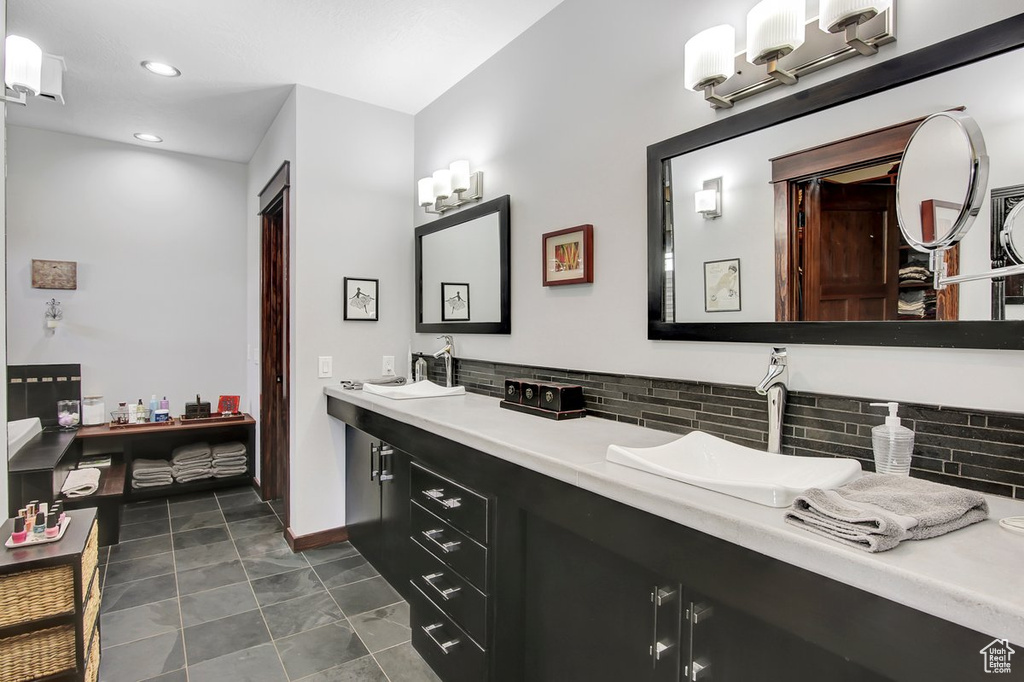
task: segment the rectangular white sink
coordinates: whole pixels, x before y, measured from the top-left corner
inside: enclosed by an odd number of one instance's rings
[[[423,380],[415,383],[402,385],[377,385],[364,383],[362,389],[365,393],[369,393],[392,399],[413,399],[456,396],[465,394],[465,386],[457,386],[449,388],[441,386],[427,380]]]
[[[38,417],[31,418],[13,421],[8,421],[8,455],[9,459],[15,456],[20,449],[38,434],[42,432],[41,422]]]
[[[862,472],[860,463],[854,459],[825,457],[806,457],[772,454],[739,445],[700,431],[696,431],[665,445],[649,448],[636,448],[610,445],[605,456],[608,461],[771,507],[785,507],[790,505],[795,497],[808,488],[832,489],[858,478]]]

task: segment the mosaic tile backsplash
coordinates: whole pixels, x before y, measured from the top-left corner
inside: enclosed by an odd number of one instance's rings
[[[759,450],[767,447],[767,401],[750,387],[546,368],[458,358],[454,359],[454,383],[465,386],[468,391],[501,398],[505,378],[529,378],[582,385],[589,417],[609,419],[682,434],[698,429]],[[1024,415],[901,403],[902,423],[916,432],[912,476],[1002,496],[1024,499]],[[783,453],[796,455],[853,457],[861,460],[864,470],[874,470],[871,428],[884,421],[885,410],[867,405],[881,399],[863,399],[790,392],[784,420]],[[431,380],[444,384],[444,363],[428,358]]]

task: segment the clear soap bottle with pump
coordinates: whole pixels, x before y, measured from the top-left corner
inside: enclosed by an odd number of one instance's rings
[[[900,475],[909,476],[914,443],[914,431],[902,425],[898,413],[899,404],[895,402],[886,402],[882,403],[871,403],[872,406],[888,407],[889,414],[885,419],[885,423],[872,428],[872,438],[876,472],[884,474]]]

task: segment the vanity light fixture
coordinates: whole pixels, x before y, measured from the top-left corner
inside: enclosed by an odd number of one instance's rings
[[[4,101],[26,106],[28,95],[43,97],[64,104],[62,91],[64,74],[66,67],[62,57],[43,53],[39,46],[29,39],[15,35],[8,35],[5,41],[5,88]]]
[[[721,217],[722,213],[722,177],[704,181],[702,190],[698,190],[694,195],[695,211],[700,214],[706,219],[715,219]]]
[[[171,65],[160,62],[146,60],[141,62],[141,66],[153,74],[169,78],[178,77],[182,74],[177,68]]]
[[[747,15],[746,52],[735,56],[735,31],[728,25],[717,26],[699,33],[687,41],[684,52],[685,85],[689,89],[703,93],[706,101],[715,109],[730,108],[736,103],[782,84],[794,84],[802,77],[856,56],[876,54],[879,46],[895,41],[894,0],[820,0],[819,16],[806,22],[804,0],[761,0]],[[766,66],[767,78],[754,73],[745,73],[747,63]],[[732,91],[725,94],[715,89],[727,81],[734,84]],[[817,24],[820,31],[814,29],[811,24]]]
[[[418,205],[424,208],[427,213],[439,215],[468,203],[478,201],[482,198],[482,171],[470,172],[469,161],[459,160],[450,164],[449,168],[436,170],[431,176],[420,179],[417,184]]]
[[[159,143],[164,142],[162,138],[156,135],[148,133],[135,133],[134,136],[137,139],[144,142],[153,143]]]

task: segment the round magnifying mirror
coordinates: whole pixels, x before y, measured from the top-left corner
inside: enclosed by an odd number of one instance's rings
[[[899,226],[908,244],[919,251],[928,252],[949,247],[959,242],[969,229],[983,204],[988,178],[988,158],[982,133],[975,120],[960,110],[935,113],[923,120],[911,136],[901,161],[896,184],[896,207]]]
[[[1018,264],[1024,264],[1024,200],[1015,205],[1006,217],[1000,235],[1000,240],[1009,258]]]

